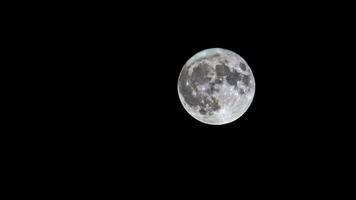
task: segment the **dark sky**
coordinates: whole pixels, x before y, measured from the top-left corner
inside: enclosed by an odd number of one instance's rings
[[[322,158],[325,154],[318,151],[330,152],[334,135],[329,131],[342,132],[342,127],[336,125],[339,108],[332,106],[342,101],[338,84],[344,84],[333,71],[344,55],[340,51],[340,44],[344,44],[342,25],[326,13],[316,13],[311,6],[302,11],[284,9],[268,9],[252,7],[240,9],[217,10],[213,13],[184,7],[175,11],[167,9],[157,11],[149,10],[141,12],[137,10],[127,13],[116,11],[106,11],[91,12],[68,19],[68,24],[64,23],[64,28],[55,28],[56,34],[61,36],[55,40],[61,48],[58,61],[65,78],[60,87],[65,96],[59,96],[61,103],[57,105],[61,111],[56,127],[61,130],[61,138],[75,147],[91,152],[106,152],[108,157],[116,153],[128,158],[157,163],[193,163],[200,159],[207,161],[212,157],[225,164],[238,157],[245,163],[251,163],[246,168],[259,166],[269,162],[292,164],[295,159],[305,158],[312,162],[315,157]],[[190,57],[201,50],[215,47],[225,48],[237,53],[246,60],[254,73],[256,84],[255,97],[248,111],[235,122],[220,126],[212,126],[201,123],[194,119],[185,111],[178,98],[177,83],[180,70]]]
[[[30,79],[20,83],[20,97],[15,100],[18,110],[12,114],[26,122],[15,121],[10,134],[15,137],[15,145],[4,150],[5,154],[16,150],[20,153],[12,159],[21,161],[18,171],[37,176],[27,181],[38,180],[37,171],[44,174],[47,180],[64,180],[59,189],[64,185],[75,190],[80,186],[99,184],[115,190],[130,191],[129,195],[168,192],[172,195],[181,194],[188,188],[194,190],[203,183],[215,186],[219,184],[238,195],[239,184],[253,190],[250,194],[260,193],[266,197],[271,188],[278,193],[289,188],[298,188],[292,194],[300,194],[300,186],[314,190],[317,181],[328,183],[331,172],[340,172],[333,167],[352,158],[346,155],[355,146],[345,144],[354,133],[342,123],[354,120],[345,113],[352,111],[347,103],[352,101],[348,94],[353,94],[353,73],[345,72],[354,66],[354,62],[346,62],[346,58],[354,58],[354,46],[348,36],[355,36],[351,30],[353,23],[348,11],[326,3],[316,5],[287,2],[283,3],[260,2],[250,6],[240,4],[234,5],[215,1],[197,5],[166,2],[135,2],[131,5],[99,5],[99,2],[65,6],[55,11],[60,5],[44,8],[45,13],[29,11],[33,17],[22,17],[19,21],[27,26],[15,23],[21,30],[15,33],[20,45],[12,45],[28,56],[16,56],[13,69]],[[177,83],[180,71],[187,60],[199,51],[213,47],[225,48],[237,53],[247,61],[254,75],[256,83],[255,97],[247,112],[237,120],[226,125],[214,126],[201,123],[190,116],[182,106],[177,93]],[[260,184],[267,192],[255,189],[254,184]],[[15,63],[20,60],[25,63],[22,70]],[[290,186],[289,182],[302,183],[297,187]],[[338,184],[344,181],[334,181]]]
[[[143,137],[152,142],[166,138],[178,143],[190,140],[197,142],[202,140],[226,142],[230,144],[243,140],[247,141],[242,145],[264,146],[268,143],[277,144],[281,137],[291,141],[298,141],[291,138],[307,137],[303,127],[308,126],[308,130],[313,130],[316,122],[312,121],[324,104],[316,100],[316,93],[323,93],[327,91],[319,81],[323,72],[318,72],[323,67],[318,58],[328,55],[319,55],[318,51],[326,45],[319,36],[319,32],[313,32],[313,24],[302,25],[293,21],[285,22],[273,21],[277,18],[268,19],[256,18],[246,20],[237,16],[229,16],[204,22],[196,23],[202,17],[188,16],[183,18],[164,21],[154,17],[135,19],[131,22],[120,23],[122,19],[91,25],[88,33],[85,26],[78,34],[78,54],[83,62],[76,63],[75,77],[79,76],[78,91],[73,94],[79,95],[78,108],[79,115],[85,118],[79,121],[88,131],[123,132],[120,136],[127,137]],[[222,126],[209,126],[194,120],[182,107],[177,94],[177,82],[180,70],[184,64],[192,55],[204,49],[214,47],[227,48],[239,54],[249,63],[256,80],[256,92],[254,100],[248,111],[238,120],[233,123]],[[289,132],[291,130],[301,130],[298,134]],[[115,26],[110,25],[115,22]]]
[[[330,21],[320,21],[318,17],[311,18],[286,11],[268,14],[252,12],[217,12],[215,16],[188,12],[184,14],[164,12],[155,15],[147,13],[133,17],[112,13],[106,13],[101,18],[94,15],[86,20],[73,24],[71,38],[70,55],[75,59],[73,77],[79,76],[78,83],[84,102],[78,102],[86,114],[93,117],[89,124],[95,126],[95,119],[100,120],[97,128],[105,124],[109,130],[116,130],[120,126],[136,128],[147,127],[147,130],[161,132],[176,129],[186,132],[196,129],[199,136],[204,130],[212,134],[215,131],[221,131],[233,137],[248,137],[248,133],[262,129],[258,133],[262,138],[266,137],[264,131],[279,134],[278,132],[298,128],[315,123],[310,121],[323,110],[324,102],[319,101],[320,95],[324,95],[333,85],[324,83],[329,75],[329,66],[324,59],[332,57],[329,49],[336,43],[331,38],[334,31],[327,28]],[[255,98],[248,112],[239,120],[226,126],[213,127],[202,124],[192,119],[181,106],[177,93],[177,79],[183,65],[195,53],[204,49],[216,47],[229,49],[241,55],[250,65],[256,80],[256,93]],[[93,111],[85,109],[89,106]],[[308,16],[313,15],[311,10]]]

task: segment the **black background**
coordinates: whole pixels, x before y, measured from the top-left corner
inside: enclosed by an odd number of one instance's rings
[[[257,10],[258,15],[252,15],[250,10],[235,12],[222,11],[211,15],[204,15],[184,10],[171,13],[167,10],[157,14],[144,13],[132,15],[100,12],[98,14],[86,15],[82,14],[63,29],[59,39],[66,43],[61,53],[68,63],[64,72],[69,78],[68,92],[74,97],[68,101],[74,108],[73,112],[86,119],[78,121],[85,124],[84,128],[94,126],[97,132],[103,128],[107,131],[120,131],[137,130],[144,138],[149,136],[152,130],[154,135],[187,135],[204,138],[203,134],[213,137],[220,135],[229,135],[233,141],[240,137],[249,137],[254,134],[264,139],[288,135],[284,133],[306,126],[323,105],[324,101],[319,101],[334,85],[325,83],[332,68],[324,61],[332,56],[329,50],[334,46],[330,30],[318,19],[300,16],[295,13],[290,14],[286,9],[278,13],[272,12],[268,14]],[[192,55],[204,49],[214,47],[227,48],[237,53],[247,60],[256,78],[256,96],[248,112],[240,119],[233,123],[222,126],[208,126],[195,120],[187,114],[179,101],[177,90],[177,82],[180,70],[184,64]],[[226,134],[218,134],[214,132],[223,132]],[[316,121],[309,125],[317,125]]]
[[[28,36],[39,50],[41,68],[36,71],[45,81],[39,81],[41,95],[46,94],[37,103],[44,108],[42,113],[34,110],[40,117],[30,125],[39,131],[52,134],[39,134],[37,139],[42,145],[39,152],[55,149],[46,157],[66,160],[62,163],[54,161],[60,167],[69,168],[88,180],[87,172],[93,169],[116,177],[116,168],[121,170],[117,173],[128,175],[133,183],[136,179],[169,181],[173,179],[179,181],[188,181],[193,177],[202,180],[223,176],[246,178],[261,178],[265,184],[277,177],[281,181],[295,179],[325,179],[323,167],[331,165],[330,160],[340,158],[339,152],[342,141],[339,134],[345,128],[338,125],[344,115],[339,114],[340,107],[334,105],[346,101],[342,90],[345,80],[334,70],[339,71],[343,58],[347,57],[341,46],[350,44],[344,37],[349,33],[348,12],[335,16],[330,11],[342,11],[335,6],[278,4],[258,5],[202,4],[198,6],[177,4],[151,4],[130,6],[118,5],[72,5],[63,10],[47,9],[48,14],[39,16],[37,20],[32,20],[28,29],[35,37]],[[225,48],[236,52],[247,61],[253,72],[256,83],[256,93],[251,106],[243,116],[234,122],[225,125],[215,126],[204,124],[191,117],[184,109],[178,97],[177,84],[179,73],[186,61],[197,52],[213,47]]]
[[[203,12],[209,8],[180,8],[141,10],[128,12],[100,9],[93,11],[73,12],[70,19],[54,30],[56,40],[60,46],[60,64],[66,66],[62,72],[69,81],[62,81],[66,87],[64,101],[66,113],[61,114],[64,126],[77,133],[73,136],[78,140],[87,140],[95,144],[113,146],[118,142],[145,151],[157,148],[160,153],[183,152],[187,155],[197,151],[216,151],[223,155],[239,154],[243,150],[254,156],[266,152],[282,154],[284,158],[290,154],[311,151],[319,145],[318,141],[329,140],[332,136],[326,133],[324,124],[334,110],[333,106],[325,110],[330,102],[329,92],[335,87],[330,81],[334,66],[327,60],[337,55],[333,50],[339,42],[336,35],[341,29],[329,28],[338,25],[325,13],[316,13],[316,8],[311,7],[303,8],[303,15],[298,8],[290,7],[280,10],[249,7],[236,10],[232,9]],[[256,95],[249,110],[238,120],[230,124],[219,126],[212,126],[201,123],[191,117],[184,109],[179,100],[177,90],[177,82],[180,71],[185,62],[194,54],[203,49],[217,47],[229,49],[239,54],[249,63],[256,80]]]

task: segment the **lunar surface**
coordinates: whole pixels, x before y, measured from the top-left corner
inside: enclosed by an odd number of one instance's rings
[[[245,113],[249,107],[253,99],[255,92],[255,80],[252,72],[246,61],[239,55],[227,49],[215,48],[200,51],[188,60],[181,70],[178,80],[178,92],[181,103],[187,112],[193,117],[199,121],[207,124],[216,125],[220,125],[229,123],[235,121]]]

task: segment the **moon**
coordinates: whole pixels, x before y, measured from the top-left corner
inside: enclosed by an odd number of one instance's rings
[[[178,80],[178,93],[180,101],[187,112],[195,119],[203,123],[213,125],[221,125],[233,122],[242,116],[246,112],[254,98],[255,90],[255,80],[251,69],[245,60],[236,53],[226,49],[218,48],[213,48],[199,51],[187,61],[180,72]]]

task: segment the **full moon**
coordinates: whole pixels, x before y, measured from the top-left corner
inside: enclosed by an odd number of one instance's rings
[[[255,80],[251,69],[245,60],[237,54],[227,49],[215,48],[211,48],[199,52],[193,56],[186,62],[181,71],[178,80],[178,92],[179,98],[184,108],[192,117],[201,122],[213,125],[220,125],[230,123],[241,117],[248,109],[254,97],[255,91]]]

